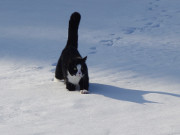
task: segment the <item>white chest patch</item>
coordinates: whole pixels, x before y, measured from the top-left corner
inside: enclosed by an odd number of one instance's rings
[[[81,70],[81,66],[79,63],[77,66],[77,71],[76,75],[74,75],[72,76],[68,71],[68,73],[67,77],[69,82],[75,85],[79,85],[79,82],[82,77],[83,77]]]

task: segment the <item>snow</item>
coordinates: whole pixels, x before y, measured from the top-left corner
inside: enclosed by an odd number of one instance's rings
[[[180,69],[179,71],[180,63],[180,21],[180,17],[179,0],[140,0],[136,1],[132,0],[89,0],[85,2],[81,1],[49,0],[21,0],[13,1],[8,0],[4,1],[0,1],[0,86],[0,134],[5,135],[77,135],[81,134],[86,135],[114,135],[118,134],[123,135],[179,135],[180,131],[179,127],[180,123]],[[83,57],[87,55],[87,63],[89,71],[90,83],[90,93],[86,95],[82,94],[78,91],[72,92],[67,91],[63,82],[53,82],[55,67],[61,52],[65,45],[67,40],[67,33],[69,17],[75,11],[80,12],[82,17],[79,29],[79,50]]]

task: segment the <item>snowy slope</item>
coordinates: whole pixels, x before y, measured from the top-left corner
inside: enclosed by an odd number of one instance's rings
[[[0,134],[5,135],[78,135],[80,134],[87,135],[180,135],[180,83],[180,45],[180,13],[180,0],[110,0],[73,1],[57,0],[30,0],[19,0],[13,1],[8,0],[4,1],[0,1]],[[90,80],[90,94],[86,95],[82,95],[78,91],[74,92],[67,91],[64,84],[60,82],[53,82],[54,73],[56,64],[62,50],[66,44],[68,23],[70,15],[75,11],[79,11],[82,16],[79,31],[79,50],[82,56],[88,56],[87,64],[88,64]]]

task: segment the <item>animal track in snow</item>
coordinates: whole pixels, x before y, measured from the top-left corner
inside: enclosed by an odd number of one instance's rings
[[[100,43],[106,46],[112,46],[113,44],[113,40],[101,40]]]
[[[96,47],[91,47],[88,49],[92,50],[88,53],[91,54],[96,54],[97,52]]]
[[[115,36],[115,34],[109,34],[107,38],[99,41],[100,44],[104,46],[109,46],[107,47],[111,46],[114,46],[118,41],[122,39],[120,36]]]
[[[124,34],[130,34],[134,33],[137,28],[135,27],[128,27],[130,28],[126,28],[122,31],[124,31]]]
[[[57,64],[58,63],[53,63],[52,66],[56,66]]]

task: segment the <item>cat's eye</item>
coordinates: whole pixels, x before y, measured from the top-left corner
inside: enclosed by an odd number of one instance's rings
[[[73,70],[77,70],[76,66],[75,68],[74,66]]]

